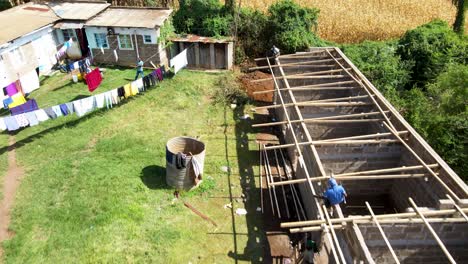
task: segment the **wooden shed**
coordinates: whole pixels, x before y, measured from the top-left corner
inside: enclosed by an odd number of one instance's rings
[[[197,69],[231,69],[233,64],[233,40],[225,38],[219,39],[194,35],[187,35],[176,37],[170,40],[174,43],[170,47],[168,52],[171,59],[185,49],[187,49],[188,68]]]

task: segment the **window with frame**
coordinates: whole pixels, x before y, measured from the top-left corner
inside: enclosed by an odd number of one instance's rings
[[[73,29],[62,29],[62,33],[64,38],[64,41],[68,41],[71,37],[74,41],[76,41],[76,37],[75,30]]]
[[[94,36],[95,36],[96,46],[99,48],[109,48],[108,41],[107,42],[107,37],[106,33],[95,33]]]
[[[118,35],[119,47],[121,49],[133,49],[133,45],[131,37],[131,35],[125,34],[121,34],[123,35]]]
[[[147,44],[151,44],[153,43],[152,38],[152,36],[150,35],[143,35],[144,43]]]

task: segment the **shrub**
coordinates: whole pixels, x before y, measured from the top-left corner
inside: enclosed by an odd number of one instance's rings
[[[275,45],[285,53],[292,53],[300,50],[304,50],[311,46],[320,46],[323,44],[319,38],[312,32],[312,29],[316,29],[319,10],[314,8],[302,7],[291,0],[283,0],[271,5],[268,10],[269,18],[268,23],[267,36],[270,41],[270,46]]]
[[[216,0],[185,0],[180,2],[180,6],[178,11],[174,14],[173,21],[175,29],[177,33],[190,33],[194,34],[203,35],[207,33],[223,31],[219,29],[205,28],[205,26],[209,26],[214,25],[219,28],[219,23],[211,23],[207,21],[212,20],[218,16],[223,15],[223,10],[220,1]],[[229,32],[229,29],[227,29],[223,32]],[[213,35],[205,35],[208,36],[215,36]]]
[[[414,84],[422,88],[425,83],[433,81],[445,68],[447,64],[453,62],[466,63],[468,59],[468,48],[466,36],[460,36],[453,32],[446,22],[441,20],[436,20],[432,22],[421,26],[413,30],[407,31],[404,36],[400,39],[397,52],[401,57],[403,61],[407,61],[413,64],[412,68],[411,81],[408,87],[412,87]]]
[[[346,54],[353,62],[371,81],[383,94],[388,99],[397,107],[401,105],[399,92],[406,86],[410,78],[410,73],[411,63],[401,60],[399,56],[395,54],[396,46],[397,48],[396,42],[373,42],[367,41],[362,43],[353,45],[346,45],[342,47],[343,50]]]
[[[238,40],[238,46],[239,48],[236,53],[236,61],[241,62],[243,57],[244,56],[253,57],[257,57],[265,55],[266,50],[268,50],[268,40],[266,36],[266,29],[268,25],[268,17],[264,13],[246,8],[241,9],[239,14],[237,34]]]
[[[201,31],[202,35],[207,36],[212,36],[217,37],[226,36],[231,34],[232,16],[228,15],[224,16],[218,15],[217,16],[204,18],[202,25],[203,27]]]

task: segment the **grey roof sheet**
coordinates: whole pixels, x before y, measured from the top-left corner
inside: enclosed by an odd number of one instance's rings
[[[107,8],[110,4],[103,2],[50,2],[49,5],[56,14],[63,19],[80,20],[87,20],[93,17]]]
[[[165,20],[169,17],[172,12],[172,9],[144,8],[137,8],[133,7],[129,8],[123,7],[109,7],[109,8],[92,19],[85,23],[86,26],[118,27],[152,28],[159,27],[163,24]]]
[[[23,5],[17,6],[7,10],[0,12],[0,45],[6,43],[50,24],[51,24],[60,19],[60,18],[56,16],[52,10],[45,5],[29,3]]]

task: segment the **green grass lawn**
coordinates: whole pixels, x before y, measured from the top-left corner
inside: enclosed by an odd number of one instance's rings
[[[89,263],[93,262],[118,263],[229,263],[237,260],[258,263],[262,260],[264,237],[260,214],[255,211],[258,204],[257,173],[258,151],[249,124],[237,118],[244,113],[242,108],[232,109],[211,103],[210,97],[218,87],[218,81],[223,77],[234,78],[232,73],[203,73],[184,70],[176,76],[112,109],[95,112],[81,118],[74,115],[45,122],[37,126],[22,130],[16,135],[18,163],[27,171],[17,194],[11,227],[15,234],[13,239],[3,243],[6,263]],[[173,191],[165,183],[165,145],[168,139],[181,135],[200,136],[207,146],[204,181],[198,190],[182,194],[182,199],[174,202]],[[81,94],[90,94],[77,84],[61,87],[62,74],[43,81],[45,86],[33,94],[40,106],[66,102]],[[109,69],[98,92],[118,87],[126,83],[125,78],[132,78],[135,70]],[[186,201],[215,221],[218,228],[204,220],[185,207],[181,200]],[[230,201],[229,196],[240,197],[244,189],[249,198],[246,203],[234,201],[232,210],[222,208]],[[248,210],[247,216],[238,216],[233,213],[239,206]],[[229,165],[231,170],[225,173],[219,167]]]

